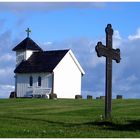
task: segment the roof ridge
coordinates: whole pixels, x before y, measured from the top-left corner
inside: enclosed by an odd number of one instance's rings
[[[56,53],[59,52],[67,52],[71,49],[66,49],[64,50],[49,50],[45,51],[33,52],[33,54],[37,54],[41,53],[39,54],[44,53],[48,53],[51,52],[49,53],[53,52],[51,53],[56,52]]]
[[[69,51],[71,49],[60,49],[62,50],[58,49],[56,50],[51,50],[44,51],[42,52],[47,52],[60,51]]]

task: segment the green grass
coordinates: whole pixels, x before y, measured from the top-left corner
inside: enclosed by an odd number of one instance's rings
[[[42,137],[49,138],[89,138],[102,138],[102,137],[106,138],[110,137],[134,138],[140,138],[140,99],[134,100],[112,100],[113,107],[112,114],[112,120],[108,121],[103,120],[101,116],[104,112],[104,100],[70,100],[66,99],[64,100],[60,99],[56,100],[36,99],[0,99],[0,137],[3,138],[44,138]]]

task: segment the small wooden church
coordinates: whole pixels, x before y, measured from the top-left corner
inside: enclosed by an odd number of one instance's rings
[[[75,98],[75,95],[80,95],[81,93],[81,83],[82,77],[85,73],[73,53],[71,49],[63,50],[59,50],[43,51],[29,36],[29,29],[28,27],[27,34],[27,38],[26,38],[15,47],[13,49],[16,53],[16,67],[14,71],[15,75],[15,90],[17,97],[31,97],[41,95],[41,96],[45,96],[47,97],[50,93],[54,93],[57,94],[57,98]]]

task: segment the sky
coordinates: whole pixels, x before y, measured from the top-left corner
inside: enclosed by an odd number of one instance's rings
[[[80,63],[84,70],[85,74],[82,79],[82,87],[81,91],[83,96],[92,95],[94,98],[98,96],[105,96],[105,57],[98,57],[95,51],[95,47],[98,41],[102,41],[105,46],[105,28],[110,22],[114,31],[113,38],[113,49],[120,48],[121,52],[121,62],[119,63],[113,62],[112,95],[114,99],[117,95],[123,95],[124,98],[140,98],[140,28],[140,22],[139,18],[140,12],[140,2],[52,2],[42,2],[44,3],[36,2],[29,2],[31,3],[23,2],[15,2],[11,3],[9,2],[5,3],[0,1],[0,72],[0,98],[8,98],[11,91],[13,91],[15,83],[14,78],[15,60],[16,62],[15,52],[12,51],[12,47],[13,48],[24,39],[25,39],[27,35],[25,31],[28,27],[31,29],[30,37],[44,50],[67,49],[71,49]]]

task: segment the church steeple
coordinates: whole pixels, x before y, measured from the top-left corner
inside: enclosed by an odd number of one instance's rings
[[[30,37],[29,39],[29,34],[31,31],[28,27],[27,30],[25,30],[27,33],[27,37],[22,41],[15,47],[11,50],[16,51],[16,65],[20,64],[23,60],[26,60],[34,53],[32,52],[43,51]]]

